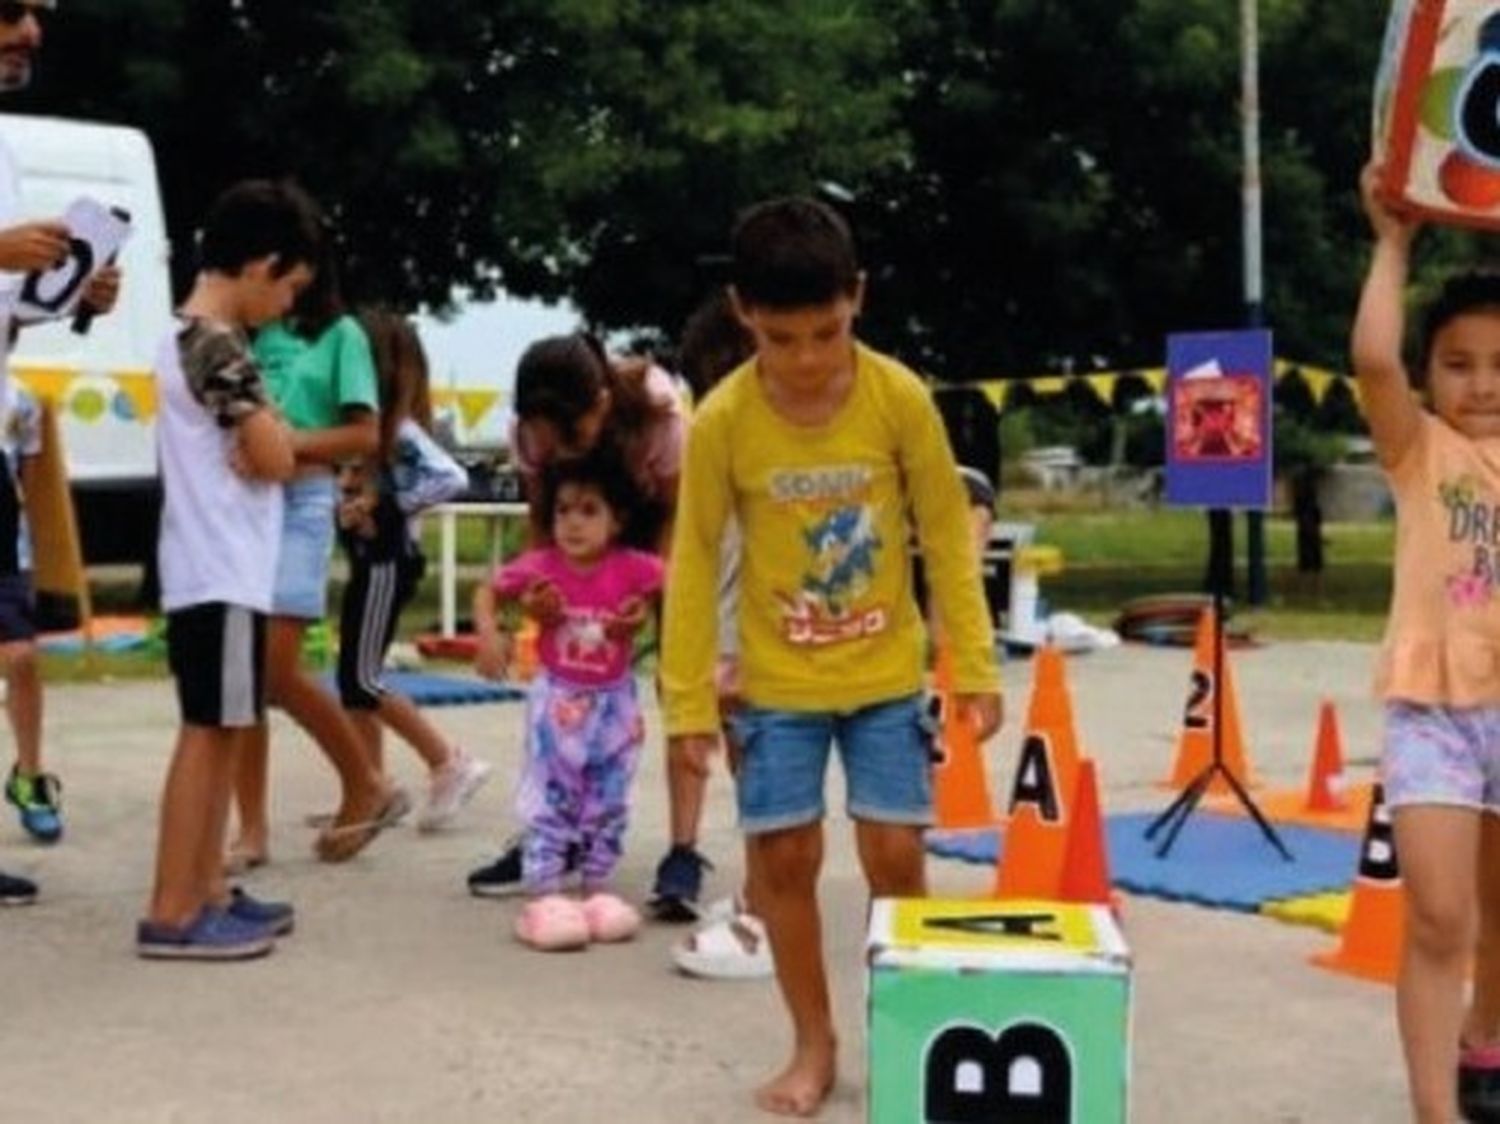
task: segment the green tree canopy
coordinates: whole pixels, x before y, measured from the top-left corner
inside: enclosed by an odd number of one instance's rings
[[[152,134],[161,161],[171,233],[180,250],[216,191],[240,175],[295,174],[327,203],[340,224],[358,296],[444,305],[454,288],[573,300],[595,326],[672,337],[704,288],[718,280],[731,216],[753,199],[834,184],[859,232],[873,281],[864,332],[931,372],[951,378],[1156,363],[1165,333],[1242,323],[1238,5],[1228,0],[358,0],[70,0],[51,17],[40,81],[14,107],[134,123]],[[1260,0],[1266,312],[1283,355],[1339,367],[1368,239],[1353,187],[1369,146],[1369,96],[1385,12],[1367,0]],[[1447,262],[1468,252],[1455,239],[1430,239],[1430,256]]]

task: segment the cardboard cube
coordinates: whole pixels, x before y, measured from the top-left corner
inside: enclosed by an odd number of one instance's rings
[[[1383,166],[1379,193],[1389,202],[1434,222],[1500,229],[1500,7],[1491,0],[1394,0],[1376,84],[1374,114],[1374,153]]]
[[[1128,948],[1109,910],[1101,907],[1038,901],[881,900],[873,905],[869,936],[869,1121],[873,1124],[994,1124],[1123,1124],[1128,1118],[1130,971]]]

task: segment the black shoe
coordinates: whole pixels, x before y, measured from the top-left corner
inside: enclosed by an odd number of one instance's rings
[[[519,836],[507,844],[503,852],[494,862],[471,872],[467,877],[468,890],[472,895],[482,897],[507,897],[522,893],[522,854]]]
[[[29,880],[13,876],[0,872],[0,906],[19,906],[33,904],[38,894],[38,886]]]
[[[1480,1050],[1464,1049],[1461,1053],[1457,1076],[1460,1113],[1463,1119],[1471,1124],[1500,1124],[1500,1065],[1500,1053],[1493,1046]]]
[[[503,852],[494,862],[471,872],[466,879],[471,895],[482,897],[506,897],[518,895],[524,891],[522,863],[522,837],[518,835],[508,841]],[[581,861],[581,846],[575,843],[568,846],[564,861],[565,873],[572,874],[577,870]]]
[[[704,869],[712,869],[712,864],[692,847],[674,844],[658,865],[655,884],[648,906],[656,920],[672,923],[693,923],[700,919],[697,904],[701,892]]]

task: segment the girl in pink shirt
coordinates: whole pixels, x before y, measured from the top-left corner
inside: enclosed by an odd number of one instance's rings
[[[1375,449],[1396,497],[1397,529],[1392,608],[1376,677],[1387,717],[1381,776],[1391,810],[1407,909],[1406,937],[1397,989],[1397,1009],[1416,1121],[1428,1124],[1464,1119],[1491,1119],[1500,1108],[1500,899],[1493,889],[1500,868],[1500,741],[1500,276],[1472,274],[1452,278],[1425,316],[1417,376],[1428,402],[1422,409],[1402,360],[1403,297],[1416,221],[1389,208],[1375,196],[1376,168],[1369,167],[1362,180],[1365,207],[1377,239],[1352,335],[1353,364]],[[1472,1002],[1465,1014],[1462,992],[1478,924]]]
[[[619,475],[604,457],[557,461],[542,477],[542,498],[551,516],[551,544],[525,553],[499,569],[475,599],[479,670],[493,674],[505,660],[494,611],[545,592],[559,609],[543,624],[538,645],[542,670],[533,683],[528,700],[526,761],[517,797],[517,810],[526,825],[522,855],[525,887],[532,899],[519,915],[514,932],[521,941],[541,950],[576,948],[594,941],[619,941],[635,935],[641,921],[635,909],[606,890],[620,856],[628,814],[628,792],[644,736],[631,660],[634,635],[662,587],[663,563],[656,555],[617,546],[628,502],[619,495]],[[582,901],[561,894],[570,850],[578,855],[583,887]]]

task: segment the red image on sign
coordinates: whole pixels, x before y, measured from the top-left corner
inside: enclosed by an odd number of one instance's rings
[[[1261,456],[1265,443],[1262,428],[1262,382],[1253,375],[1214,375],[1209,377],[1186,377],[1173,383],[1173,446],[1176,457],[1183,461],[1225,461],[1252,460]]]

